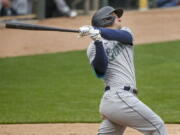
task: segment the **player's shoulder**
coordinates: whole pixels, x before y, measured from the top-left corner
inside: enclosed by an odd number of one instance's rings
[[[120,29],[128,32],[132,35],[133,35],[133,30],[132,32],[131,28],[127,27],[123,27]]]
[[[91,42],[88,47],[87,50],[88,51],[89,51],[95,48],[94,43],[95,42]]]
[[[126,31],[131,34],[133,41],[134,44],[135,39],[133,31],[132,32],[131,28],[127,27],[123,27],[120,29]]]
[[[87,55],[91,54],[90,53],[95,51],[95,47],[94,42],[91,42],[88,47],[87,50]]]
[[[89,61],[91,64],[95,56],[96,51],[95,48],[94,42],[91,42],[88,47],[87,50],[87,55],[89,59]]]

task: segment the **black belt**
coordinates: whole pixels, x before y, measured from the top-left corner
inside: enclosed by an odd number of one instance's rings
[[[131,87],[129,86],[124,86],[123,90],[130,91],[131,89]],[[135,89],[132,89],[132,92],[137,95],[138,93],[139,92]],[[110,90],[110,86],[106,86],[105,88],[105,92],[106,91]]]

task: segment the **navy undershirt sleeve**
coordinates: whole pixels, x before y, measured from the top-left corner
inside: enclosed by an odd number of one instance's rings
[[[96,73],[97,77],[101,77],[99,78],[103,77],[107,69],[108,61],[108,59],[103,46],[102,42],[97,40],[97,41],[94,42],[96,50],[95,58],[94,59],[92,63],[92,65]]]
[[[110,40],[114,40],[122,43],[125,44],[133,45],[133,39],[132,35],[128,32],[123,30],[118,30],[106,28],[97,28],[95,29],[99,29],[101,33],[101,36],[105,39]]]

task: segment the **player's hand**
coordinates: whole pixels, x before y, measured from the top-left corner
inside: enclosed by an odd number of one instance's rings
[[[89,34],[91,38],[91,39],[95,41],[98,40],[102,40],[102,38],[99,30],[95,29],[91,29],[89,33],[91,34]]]
[[[80,36],[81,37],[90,35],[90,31],[95,28],[91,27],[93,26],[85,25],[87,26],[83,26],[79,28]]]

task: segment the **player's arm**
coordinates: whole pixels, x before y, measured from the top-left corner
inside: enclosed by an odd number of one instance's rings
[[[133,45],[133,37],[131,33],[129,31],[125,30],[118,30],[106,28],[98,28],[96,29],[100,30],[101,36],[105,39],[110,40],[114,40],[120,42],[124,44]]]
[[[101,38],[100,32],[99,30],[95,30],[92,26],[84,26],[80,28],[80,36],[84,36],[89,35],[94,42],[89,47],[87,51],[87,54],[91,64],[94,69],[95,72],[98,77],[102,77],[104,76],[107,69],[108,61],[108,59],[104,49],[102,41],[102,36]]]
[[[94,43],[96,52],[95,57],[91,64],[92,64],[93,67],[95,71],[97,76],[99,77],[103,77],[105,75],[107,68],[108,63],[108,59],[103,46],[102,41],[96,40]]]
[[[106,72],[108,64],[108,59],[103,46],[102,42],[98,40],[94,41],[94,44],[91,44],[87,51],[87,54],[91,64],[98,78],[99,76],[100,78],[104,76]]]

